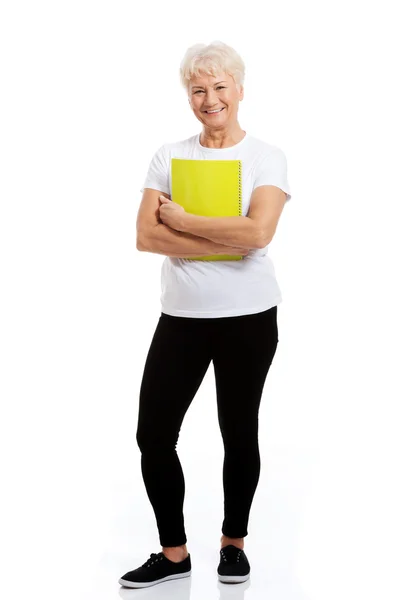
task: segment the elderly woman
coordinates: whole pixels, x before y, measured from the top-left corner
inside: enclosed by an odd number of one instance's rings
[[[225,452],[223,467],[224,513],[218,570],[219,581],[242,582],[249,578],[250,564],[244,552],[250,509],[260,475],[260,459],[258,441],[258,414],[264,383],[278,345],[277,306],[282,300],[268,249],[285,203],[290,199],[286,159],[281,149],[257,138],[242,129],[238,121],[239,102],[243,99],[244,63],[234,49],[218,41],[209,45],[198,44],[188,49],[181,63],[180,77],[193,113],[202,125],[202,132],[183,140],[162,145],[153,155],[142,191],[143,195],[137,218],[137,250],[165,255],[162,271],[161,314],[147,355],[140,392],[137,439],[141,454],[141,469],[147,493],[155,514],[162,551],[151,555],[145,563],[118,580],[125,587],[148,587],[168,580],[191,576],[191,559],[187,549],[183,510],[185,485],[181,464],[175,449],[183,419],[212,361],[215,374],[218,417]],[[240,160],[242,165],[242,216],[213,217],[190,214],[171,199],[171,158],[206,160]],[[197,260],[202,256],[218,254],[243,255],[239,260]]]

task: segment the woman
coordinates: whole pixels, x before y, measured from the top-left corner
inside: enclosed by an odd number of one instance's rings
[[[218,576],[223,582],[242,582],[249,578],[250,566],[243,549],[250,509],[260,474],[260,459],[258,443],[258,412],[264,384],[278,344],[277,307],[282,298],[267,251],[285,202],[290,199],[285,155],[280,149],[252,136],[241,128],[237,118],[239,103],[243,98],[244,63],[233,48],[218,41],[207,46],[198,44],[188,49],[181,64],[180,76],[194,114],[202,125],[202,132],[182,141],[164,144],[153,155],[142,191],[143,196],[137,219],[137,249],[166,255],[162,270],[162,310],[146,360],[140,392],[137,440],[141,453],[141,467],[147,493],[155,513],[162,551],[151,555],[143,565],[121,577],[120,584],[129,587],[147,587],[167,580],[190,576],[191,568],[183,517],[184,477],[175,448],[183,419],[212,361],[215,372],[219,422],[225,450],[223,470],[224,510]],[[172,157],[211,160],[242,160],[242,217],[204,217],[187,213],[170,195],[170,162]],[[219,254],[242,254],[242,260],[199,261],[189,257]],[[231,364],[232,348],[240,347],[240,367],[232,373]]]

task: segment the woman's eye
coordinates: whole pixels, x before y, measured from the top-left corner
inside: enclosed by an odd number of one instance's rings
[[[225,89],[225,86],[218,86],[217,89]],[[200,92],[203,92],[203,90],[198,90],[194,93],[196,94]]]

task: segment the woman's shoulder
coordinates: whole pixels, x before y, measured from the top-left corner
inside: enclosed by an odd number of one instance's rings
[[[180,151],[191,148],[196,145],[196,141],[198,134],[194,135],[184,139],[172,141],[164,143],[162,147],[164,151],[168,152],[169,151]]]
[[[260,138],[250,135],[249,139],[253,148],[261,153],[265,154],[274,153],[278,153],[282,152],[281,148],[274,144],[268,142]]]

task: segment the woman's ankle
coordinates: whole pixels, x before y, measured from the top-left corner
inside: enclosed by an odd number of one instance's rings
[[[164,554],[174,555],[179,556],[188,554],[188,550],[187,549],[186,544],[183,545],[175,547],[162,547],[162,550]]]
[[[244,538],[231,538],[227,536],[223,535],[222,535],[220,540],[221,544],[221,548],[228,545],[233,545],[239,548],[244,549]]]

